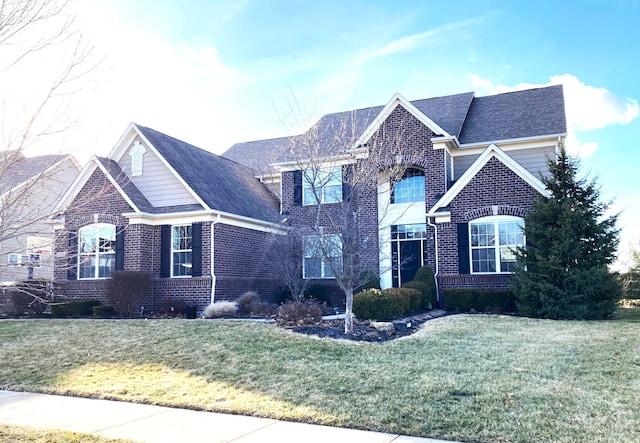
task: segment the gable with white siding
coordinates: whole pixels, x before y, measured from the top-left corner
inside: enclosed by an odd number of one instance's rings
[[[167,167],[152,149],[148,146],[138,137],[131,142],[118,162],[119,166],[154,207],[162,207],[192,204],[197,204],[198,202],[195,198]],[[147,150],[142,156],[142,172],[139,176],[132,173],[132,158],[131,153],[137,142]]]

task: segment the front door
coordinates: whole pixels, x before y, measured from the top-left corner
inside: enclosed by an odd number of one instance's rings
[[[426,263],[427,254],[426,243],[426,224],[415,224],[413,225],[398,225],[392,226],[392,248],[393,286],[398,287],[407,282],[413,280],[418,269]]]

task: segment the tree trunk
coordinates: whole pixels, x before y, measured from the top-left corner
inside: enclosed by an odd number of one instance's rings
[[[345,315],[345,320],[344,324],[345,328],[345,334],[353,334],[353,316],[352,312],[353,296],[353,289],[345,291],[346,298]]]

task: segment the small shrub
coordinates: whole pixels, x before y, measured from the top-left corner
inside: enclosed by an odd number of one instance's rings
[[[101,305],[99,300],[67,300],[69,301],[54,302],[51,306],[52,317],[56,318],[73,317],[84,317],[93,315],[93,307]]]
[[[421,266],[418,270],[413,280],[415,282],[420,282],[429,285],[430,290],[425,293],[428,297],[428,301],[424,299],[423,303],[425,307],[431,302],[432,307],[437,306],[437,298],[435,281],[433,272],[429,266]]]
[[[263,302],[258,293],[254,291],[247,291],[240,295],[240,297],[236,301],[238,308],[238,313],[248,315],[259,313],[261,313],[263,309],[262,308]]]
[[[448,308],[463,311],[468,311],[472,309],[481,312],[485,312],[489,311],[496,312],[511,312],[515,311],[515,299],[512,292],[509,290],[457,289],[444,289],[443,294]]]
[[[281,325],[287,324],[292,325],[303,325],[316,324],[322,322],[322,310],[321,305],[316,302],[305,302],[291,301],[280,306],[276,319],[277,323]]]
[[[107,298],[110,304],[114,306],[114,309],[124,316],[132,316],[138,312],[142,298],[145,294],[150,291],[152,284],[152,278],[150,273],[135,271],[115,271],[111,273],[111,277],[107,282]]]
[[[238,308],[236,302],[222,301],[210,304],[205,308],[204,313],[204,318],[217,318],[222,317],[233,316],[237,314]]]
[[[93,316],[98,317],[110,317],[114,315],[115,315],[115,311],[113,307],[109,306],[98,305],[92,307],[92,312]]]
[[[174,317],[176,316],[185,315],[187,310],[187,305],[185,301],[181,299],[177,298],[168,298],[163,301],[162,306],[163,312],[167,315]]]
[[[8,289],[6,302],[4,306],[4,311],[9,315],[18,317],[29,313],[29,304],[34,300],[32,296],[24,293],[17,289],[13,288],[9,290]]]

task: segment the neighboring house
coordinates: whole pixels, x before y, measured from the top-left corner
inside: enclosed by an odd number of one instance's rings
[[[290,138],[258,141],[235,145],[222,155],[253,168],[257,176],[264,176],[267,170],[271,188],[281,187],[281,210],[292,226],[306,226],[317,222],[316,200],[310,190],[320,192],[321,204],[338,206],[343,199],[344,180],[351,163],[368,162],[366,153],[372,140],[382,140],[385,134],[404,134],[401,151],[381,164],[377,190],[358,196],[365,220],[359,234],[371,245],[359,260],[367,268],[380,275],[382,287],[398,286],[412,279],[419,266],[428,265],[435,271],[439,288],[505,288],[509,285],[515,261],[514,249],[526,243],[521,231],[523,219],[536,197],[547,193],[540,177],[548,175],[547,158],[553,158],[566,133],[563,90],[561,86],[548,87],[481,97],[468,93],[410,101],[397,94],[384,106],[326,115],[305,134]],[[318,239],[310,237],[303,242],[304,278],[321,280],[332,277],[318,250]],[[308,156],[296,150],[304,137],[313,139],[316,157],[325,162],[327,169],[310,178],[305,169],[310,164]],[[385,179],[385,166],[404,166],[404,175],[393,183]],[[344,139],[343,149],[336,150],[336,139]],[[274,162],[274,153],[278,151],[282,152]],[[336,247],[336,260],[341,253]]]
[[[31,278],[52,280],[54,274],[52,253],[54,234],[48,221],[54,207],[78,174],[79,167],[72,156],[47,155],[32,157],[26,157],[15,151],[6,153],[0,161],[0,284],[6,285]]]
[[[56,224],[56,278],[66,296],[106,298],[106,281],[114,270],[148,271],[153,277],[153,293],[143,301],[145,310],[156,310],[175,297],[201,309],[214,300],[233,299],[246,290],[258,290],[266,298],[273,297],[280,289],[279,283],[264,256],[271,237],[281,232],[278,201],[254,175],[252,169],[146,127],[132,123],[106,158],[94,157],[82,170],[57,208],[66,210]]]

